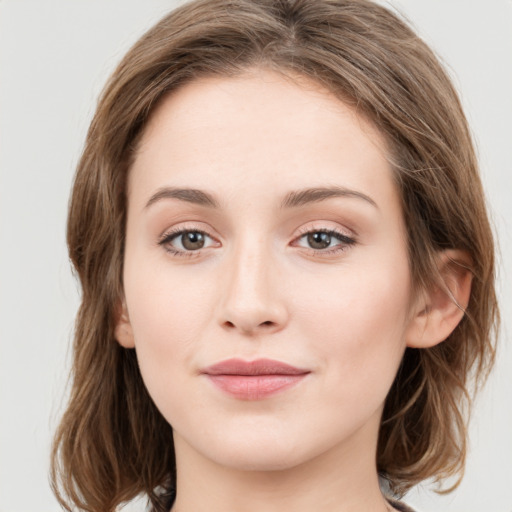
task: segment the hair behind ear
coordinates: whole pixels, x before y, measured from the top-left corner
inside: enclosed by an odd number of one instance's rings
[[[91,340],[82,336],[79,341],[88,348],[77,352],[72,392],[68,409],[62,419],[53,442],[51,472],[52,488],[61,505],[68,511],[72,510],[67,502],[68,497],[82,510],[114,512],[119,504],[130,500],[145,492],[157,512],[166,512],[171,507],[166,492],[174,490],[174,452],[171,427],[156,408],[143,383],[134,350],[124,348],[111,336],[105,340],[102,329],[90,334]],[[91,352],[101,352],[101,358],[91,357]]]

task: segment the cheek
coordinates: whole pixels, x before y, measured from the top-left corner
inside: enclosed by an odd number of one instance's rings
[[[179,386],[181,379],[185,377],[183,369],[191,368],[200,341],[213,314],[212,283],[202,280],[192,280],[178,270],[171,270],[168,264],[156,262],[149,265],[138,265],[135,259],[128,259],[125,266],[125,293],[130,320],[134,334],[137,356],[143,377],[150,392],[156,399],[157,395],[168,393],[171,381]]]
[[[369,266],[361,271],[343,271],[325,287],[325,293],[311,292],[323,288],[308,286],[299,292],[302,297],[309,297],[300,307],[303,311],[300,328],[311,344],[311,349],[321,353],[323,364],[331,370],[324,373],[331,379],[330,385],[332,389],[338,389],[341,384],[345,389],[351,385],[367,389],[381,388],[385,390],[391,385],[405,348],[405,334],[409,301],[410,283],[406,265],[396,272],[389,271],[385,267]]]
[[[193,338],[195,333],[200,330],[212,310],[210,289],[213,285],[212,279],[202,279],[196,275],[183,270],[180,266],[170,265],[165,256],[159,255],[150,262],[145,254],[138,257],[136,253],[126,260],[124,277],[126,298],[131,322],[140,343],[162,344],[161,349],[165,348],[171,340],[179,338],[186,344],[188,339]]]

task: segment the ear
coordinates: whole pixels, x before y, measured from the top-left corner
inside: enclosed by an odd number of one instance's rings
[[[427,348],[435,346],[445,340],[453,331],[462,319],[468,304],[471,291],[472,273],[470,269],[471,260],[467,252],[456,250],[447,250],[440,253],[438,259],[439,283],[433,286],[430,290],[426,290],[419,296],[406,332],[406,343],[408,347],[417,348]]]
[[[125,348],[134,348],[135,346],[133,332],[128,313],[124,297],[122,301],[118,308],[115,328],[114,332],[115,338],[118,343]]]

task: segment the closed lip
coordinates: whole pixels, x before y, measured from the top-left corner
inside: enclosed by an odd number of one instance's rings
[[[304,375],[310,373],[310,370],[299,368],[277,360],[267,359],[264,358],[251,361],[247,361],[237,358],[231,358],[204,368],[201,373],[213,376],[226,375],[252,376],[273,375]]]
[[[239,400],[250,401],[263,400],[293,387],[303,380],[311,372],[306,369],[296,367],[280,361],[269,359],[259,359],[250,361],[234,358],[222,361],[206,368],[202,372],[214,386],[226,394]]]

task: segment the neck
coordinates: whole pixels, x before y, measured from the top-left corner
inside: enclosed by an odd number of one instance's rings
[[[172,512],[233,512],[243,510],[247,512],[281,512],[288,509],[297,512],[310,512],[315,509],[324,512],[386,512],[390,510],[381,493],[376,469],[375,456],[376,442],[371,446],[360,446],[357,441],[331,449],[313,459],[293,466],[271,471],[257,471],[243,470],[218,464],[194,450],[183,438],[175,434],[175,442],[177,466],[177,497]],[[361,436],[361,440],[369,441],[367,436]]]

